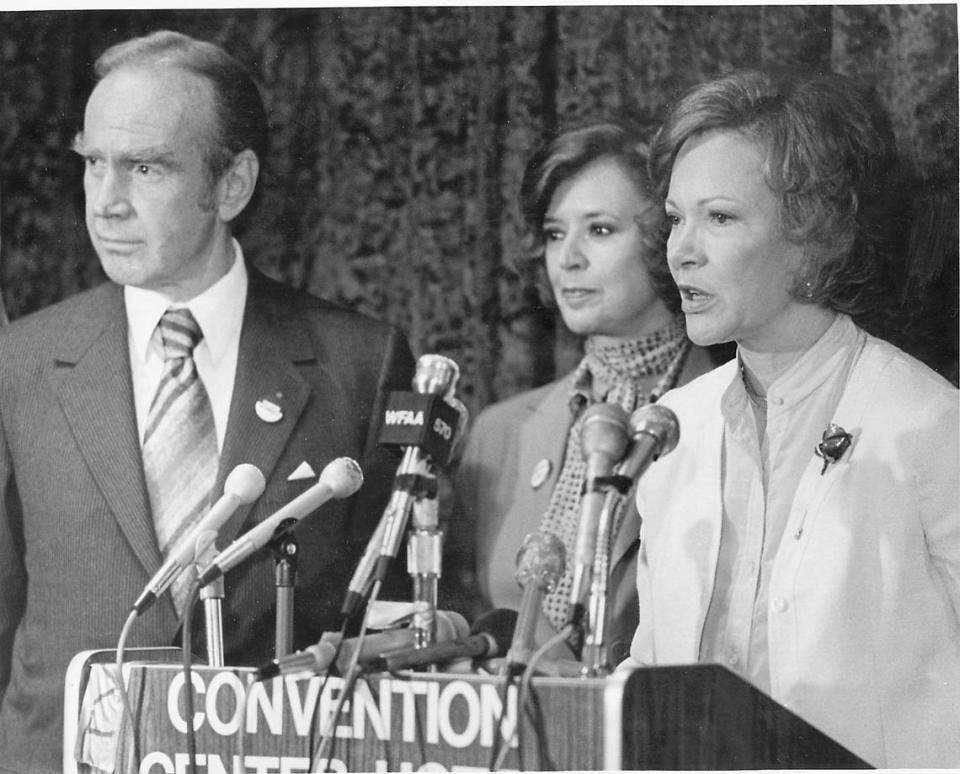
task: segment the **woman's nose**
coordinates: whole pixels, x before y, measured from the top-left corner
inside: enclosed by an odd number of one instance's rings
[[[586,265],[587,260],[582,237],[576,234],[570,234],[561,246],[560,266],[566,270],[581,268]]]
[[[667,242],[667,259],[669,267],[674,271],[685,266],[697,265],[703,262],[703,254],[700,248],[695,229],[690,224],[677,224],[671,230]]]

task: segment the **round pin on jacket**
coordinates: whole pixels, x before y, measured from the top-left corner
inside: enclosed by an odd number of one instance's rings
[[[255,402],[255,412],[259,419],[267,423],[278,423],[283,417],[283,412],[281,407],[270,398],[261,398]]]
[[[533,489],[538,489],[546,481],[550,474],[552,469],[552,464],[549,459],[543,458],[537,462],[533,469],[530,480],[530,484]]]

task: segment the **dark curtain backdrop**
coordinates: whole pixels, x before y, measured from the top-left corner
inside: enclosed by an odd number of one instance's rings
[[[0,12],[0,284],[11,318],[24,315],[103,279],[83,228],[81,162],[68,151],[91,86],[92,60],[111,43],[166,27],[220,43],[251,68],[262,88],[271,122],[273,146],[261,179],[259,204],[240,226],[245,253],[266,272],[289,283],[396,323],[406,330],[416,353],[437,352],[454,358],[463,370],[462,396],[472,410],[553,377],[576,361],[578,347],[529,280],[509,268],[521,245],[515,198],[525,158],[549,131],[619,115],[653,127],[678,91],[702,79],[739,66],[780,65],[831,68],[875,86],[892,115],[899,142],[918,179],[903,200],[914,228],[901,279],[891,291],[890,306],[901,318],[886,334],[956,380],[957,318],[957,24],[955,4],[854,6],[644,7],[422,7],[216,11]]]

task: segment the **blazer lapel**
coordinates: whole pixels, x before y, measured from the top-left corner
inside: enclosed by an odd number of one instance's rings
[[[851,367],[847,382],[831,420],[851,434],[851,445],[843,456],[824,470],[823,460],[813,454],[799,481],[790,523],[787,528],[787,533],[795,533],[813,523],[831,489],[846,475],[857,454],[857,447],[862,431],[862,418],[865,408],[870,402],[864,398],[874,392],[876,383],[881,377],[881,366],[876,360],[864,358],[865,337]]]
[[[317,361],[322,354],[315,350],[308,331],[297,314],[281,309],[277,299],[260,292],[256,276],[252,273],[240,341],[234,390],[221,460],[216,491],[221,493],[225,478],[234,467],[241,463],[254,464],[269,480],[310,396],[311,388],[297,369],[297,363]],[[241,507],[221,530],[221,538],[224,544],[235,537],[253,506]],[[268,422],[257,416],[256,403],[264,398],[280,407],[282,415],[278,422]]]
[[[126,320],[121,287],[110,284],[88,297],[90,302],[71,322],[55,354],[54,388],[75,438],[77,446],[105,499],[137,557],[150,575],[160,567],[161,558],[151,518],[144,479],[133,399]]]
[[[569,391],[569,379],[562,379],[548,391],[542,400],[529,406],[530,414],[523,422],[520,430],[519,441],[518,471],[513,510],[520,509],[524,512],[542,515],[548,507],[551,495],[563,464],[568,433],[570,428]],[[540,477],[535,475],[538,466],[549,465],[548,475],[534,487]]]

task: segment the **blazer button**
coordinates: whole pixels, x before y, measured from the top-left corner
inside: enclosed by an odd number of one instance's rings
[[[776,597],[773,601],[773,607],[775,611],[781,613],[787,610],[788,604],[787,600],[781,597]]]

